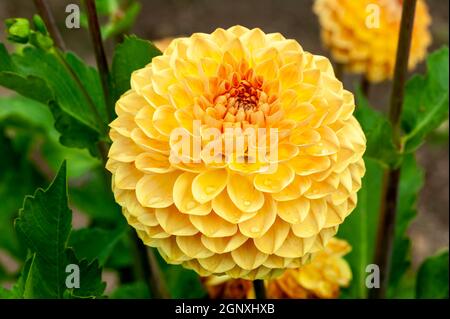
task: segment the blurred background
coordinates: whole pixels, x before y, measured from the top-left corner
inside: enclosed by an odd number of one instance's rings
[[[164,38],[190,34],[194,32],[210,32],[219,26],[224,28],[237,24],[249,27],[259,27],[266,32],[279,32],[287,37],[297,39],[306,51],[327,56],[321,44],[317,17],[312,12],[313,0],[140,0],[141,9],[134,25],[129,32],[145,39],[156,40]],[[423,259],[443,247],[448,247],[449,239],[449,166],[448,121],[444,126],[437,130],[421,148],[418,154],[418,158],[425,171],[425,184],[418,203],[419,214],[409,230],[413,243],[413,264],[417,267]],[[70,0],[48,0],[58,25],[68,48],[87,60],[91,65],[95,65],[93,52],[89,36],[85,28],[69,29],[65,27],[66,5],[70,3],[81,5],[80,1]],[[449,42],[448,21],[449,1],[429,0],[427,2],[431,13],[433,42],[430,52]],[[0,0],[0,21],[13,16],[30,18],[36,13],[33,1],[27,0]],[[379,109],[384,109],[388,103],[390,92],[390,83],[382,83],[371,88],[370,103]],[[360,78],[346,75],[343,83],[347,89],[352,90]],[[113,37],[105,43],[110,56],[116,42]],[[0,41],[6,43],[4,25],[0,25]],[[12,93],[0,87],[0,96],[7,96]],[[417,71],[424,71],[424,65],[420,65]],[[83,223],[82,219],[74,222]]]

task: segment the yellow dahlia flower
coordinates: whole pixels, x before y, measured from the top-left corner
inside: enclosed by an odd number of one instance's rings
[[[268,298],[311,299],[319,298],[323,299],[338,298],[340,293],[340,288],[348,286],[352,278],[351,270],[348,264],[342,257],[352,249],[346,241],[332,238],[324,250],[318,253],[312,258],[311,262],[296,269],[288,269],[279,277],[265,282]],[[215,276],[211,276],[203,280],[209,296],[214,299],[253,299],[255,296],[252,283],[251,281],[240,279],[230,279],[226,276],[219,277]]]
[[[322,39],[325,45],[331,52],[332,56],[335,61],[343,64],[349,72],[364,74],[369,81],[377,82],[392,78],[395,62],[396,52],[402,9],[402,0],[315,0],[314,9],[319,18]],[[426,3],[420,0],[417,3],[408,68],[412,69],[425,58],[427,49],[431,43],[431,37],[429,29],[431,20]]]
[[[116,201],[123,207],[123,213],[145,244],[156,247],[168,263],[181,264],[203,275],[220,274],[249,279],[270,277],[286,268],[298,267],[313,253],[321,250],[355,206],[365,168],[362,158],[366,141],[359,124],[353,116],[354,98],[335,77],[329,60],[304,51],[297,41],[286,39],[279,33],[266,34],[259,30],[236,26],[228,29],[217,29],[212,34],[197,33],[188,38],[176,38],[164,52],[144,68],[134,72],[131,77],[131,89],[116,102],[117,119],[111,123],[110,136],[112,140],[107,167],[112,173],[112,186]]]

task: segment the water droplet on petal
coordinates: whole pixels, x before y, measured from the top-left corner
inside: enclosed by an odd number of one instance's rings
[[[205,188],[205,192],[208,194],[210,194],[214,192],[216,188],[212,186],[208,186]]]
[[[254,226],[250,229],[252,233],[258,233],[260,230],[260,228],[255,226]]]
[[[196,204],[194,201],[190,201],[186,204],[186,208],[189,210],[195,208]]]

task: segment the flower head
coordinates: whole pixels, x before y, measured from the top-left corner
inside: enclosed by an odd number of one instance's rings
[[[351,72],[364,74],[369,81],[377,82],[392,78],[395,64],[396,52],[402,9],[402,0],[315,0],[314,11],[318,15],[321,28],[322,39],[325,45],[331,52],[333,59],[337,62],[344,64],[345,68]],[[409,62],[409,69],[413,68],[425,58],[427,49],[431,42],[431,37],[429,29],[431,19],[426,4],[423,0],[417,2]]]
[[[123,208],[123,213],[145,244],[156,247],[167,262],[182,265],[203,275],[220,274],[249,279],[270,277],[288,268],[298,267],[313,253],[321,250],[355,206],[365,168],[362,158],[366,141],[359,124],[353,116],[354,98],[335,77],[329,59],[305,52],[297,41],[286,39],[279,33],[266,34],[259,30],[236,26],[226,30],[217,28],[212,34],[196,33],[190,37],[174,39],[161,56],[155,57],[150,64],[132,74],[131,89],[120,98],[116,105],[117,119],[110,124],[112,144],[107,167],[113,174],[112,186],[116,200]]]
[[[272,298],[307,299],[313,299],[318,298],[322,299],[339,298],[340,288],[348,286],[352,278],[351,270],[348,264],[342,257],[352,249],[346,241],[332,238],[324,250],[318,253],[312,258],[311,262],[298,268],[286,270],[280,277],[266,281],[267,297]],[[226,276],[218,277],[212,276],[203,280],[209,296],[214,299],[251,299],[255,297],[252,282],[247,280],[239,279],[231,279]]]

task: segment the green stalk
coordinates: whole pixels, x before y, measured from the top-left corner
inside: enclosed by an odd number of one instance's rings
[[[400,167],[394,167],[386,170],[384,176],[382,195],[382,202],[379,219],[375,257],[375,264],[379,266],[380,270],[380,288],[371,290],[369,294],[370,298],[386,298],[389,281],[390,268],[395,230],[395,223],[398,197],[400,174]],[[404,0],[402,14],[398,43],[395,69],[390,101],[389,118],[393,128],[393,141],[401,152],[401,131],[400,122],[403,104],[404,90],[407,75],[407,71],[416,4],[417,0]]]

